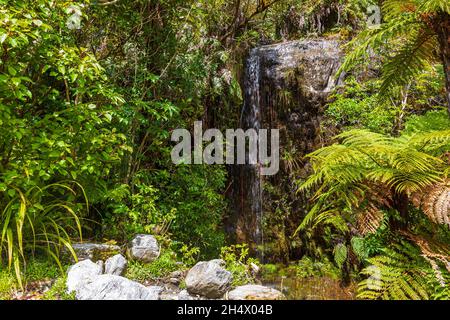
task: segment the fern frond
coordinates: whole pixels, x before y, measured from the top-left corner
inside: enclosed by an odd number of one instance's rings
[[[334,248],[334,257],[335,261],[339,268],[342,268],[344,264],[348,257],[348,251],[347,246],[341,243]]]
[[[419,30],[421,25],[420,21],[415,13],[405,14],[393,18],[387,22],[375,28],[365,30],[360,33],[357,37],[347,44],[348,54],[344,62],[338,71],[339,74],[344,71],[348,71],[355,67],[361,59],[366,59],[371,55],[371,50],[386,46],[391,39],[398,37],[402,37],[409,38],[409,36],[413,30]]]
[[[399,88],[401,88],[408,84],[429,65],[430,61],[432,61],[434,56],[434,50],[437,46],[437,41],[435,35],[432,33],[425,32],[420,35],[416,35],[412,31],[408,38],[413,39],[408,42],[392,57],[384,65],[383,70],[382,83],[379,94],[383,98],[388,98],[391,93]]]
[[[418,5],[417,0],[388,0],[383,2],[382,7],[382,11],[384,15],[386,20],[390,20],[395,17],[401,15],[405,13],[412,13],[416,11]]]
[[[450,151],[450,130],[440,130],[438,131],[424,132],[417,134],[413,135],[410,139],[411,144],[419,150],[434,154],[438,151],[441,155],[444,152]]]
[[[420,249],[422,254],[421,255],[429,264],[433,270],[436,279],[441,286],[446,286],[450,281],[447,281],[447,275],[450,275],[450,254],[449,256],[450,248],[446,245],[444,245],[433,240],[427,239],[423,237],[409,233],[403,231],[403,235],[416,244]]]
[[[426,267],[422,260],[418,260],[418,249],[407,242],[403,241],[395,245],[391,248],[386,248],[383,255],[378,256],[368,259],[370,266],[361,272],[369,278],[359,283],[358,288],[358,298],[365,299],[411,300],[429,299],[428,286],[422,268]]]
[[[439,224],[444,224],[450,226],[450,179],[443,182],[435,185],[433,185],[428,187],[414,194],[413,193],[412,201],[414,205],[418,208],[422,209],[423,211],[429,218],[432,221]]]
[[[367,211],[358,213],[357,216],[357,220],[356,227],[358,231],[361,235],[367,235],[376,232],[381,225],[383,220],[384,216],[383,212],[372,204],[369,204]]]
[[[419,6],[419,11],[425,13],[435,13],[441,11],[450,14],[450,2],[447,0],[426,0],[420,2],[424,2]]]

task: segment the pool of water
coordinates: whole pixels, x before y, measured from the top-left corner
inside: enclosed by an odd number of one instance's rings
[[[339,281],[337,280],[325,277],[312,277],[308,278],[290,277],[281,277],[281,276],[263,283],[265,285],[274,288],[283,292],[287,299],[292,300],[355,300],[355,292],[356,288],[354,286],[342,287]]]

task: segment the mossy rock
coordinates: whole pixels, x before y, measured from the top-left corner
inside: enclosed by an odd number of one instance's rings
[[[121,253],[121,249],[119,246],[112,244],[83,243],[76,243],[71,245],[72,246],[79,260],[89,259],[95,262],[99,260],[105,260],[117,254]]]

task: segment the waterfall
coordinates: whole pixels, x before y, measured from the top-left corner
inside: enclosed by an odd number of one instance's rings
[[[261,70],[260,59],[257,48],[251,51],[247,61],[245,79],[245,91],[243,111],[242,115],[246,117],[241,119],[241,126],[245,129],[255,129],[258,134],[261,127],[260,80],[260,74]],[[247,170],[249,179],[247,182],[250,189],[251,201],[250,207],[254,222],[254,239],[258,254],[263,260],[263,250],[261,246],[263,245],[262,208],[262,186],[259,159],[248,159],[248,164],[244,166],[244,170]],[[255,160],[256,164],[252,165],[250,160]]]
[[[333,40],[318,39],[293,41],[261,46],[251,50],[245,64],[245,71],[243,85],[243,95],[244,101],[240,116],[239,127],[245,130],[254,129],[258,132],[262,129],[279,129],[281,147],[294,152],[293,156],[300,159],[322,144],[321,127],[322,112],[328,96],[341,78],[337,79],[336,74],[341,62],[342,55],[339,48],[339,43]],[[296,230],[291,230],[292,223],[286,223],[278,228],[263,229],[263,219],[271,222],[271,213],[280,196],[286,196],[291,203],[292,215],[301,215],[305,207],[305,200],[291,195],[296,183],[287,169],[282,170],[275,176],[261,176],[261,164],[258,160],[253,166],[250,158],[247,152],[246,164],[231,166],[232,193],[230,193],[233,209],[227,221],[227,227],[236,242],[249,244],[252,252],[261,259],[273,259],[275,255],[273,251],[275,247],[288,252],[287,242],[284,247],[271,245],[280,242],[280,229],[288,236]],[[270,185],[269,191],[265,192],[264,185]],[[299,173],[305,174],[307,166]]]

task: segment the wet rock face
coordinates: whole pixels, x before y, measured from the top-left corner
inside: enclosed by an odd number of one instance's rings
[[[301,70],[302,80],[305,85],[306,92],[314,94],[331,90],[336,79],[333,79],[341,60],[341,55],[338,42],[331,40],[307,40],[303,41],[291,41],[278,44],[259,47],[253,50],[262,58],[263,75],[273,83],[276,89],[283,89],[286,79],[293,70]]]
[[[337,41],[331,40],[306,40],[288,42],[256,48],[252,53],[258,56],[260,60],[260,67],[259,102],[262,128],[282,128],[285,142],[289,139],[302,140],[297,146],[301,152],[306,153],[313,151],[318,134],[323,105],[332,90],[341,81],[336,75],[343,57]]]
[[[343,58],[338,41],[325,39],[293,41],[258,47],[251,51],[247,62],[244,86],[244,104],[241,117],[241,127],[245,129],[251,128],[260,129],[280,129],[280,155],[287,151],[293,159],[299,159],[321,146],[321,123],[323,108],[330,93],[341,80],[336,75]],[[234,212],[229,221],[230,229],[236,236],[238,242],[255,243],[254,249],[268,242],[271,230],[262,230],[261,223],[267,212],[272,211],[269,197],[265,191],[264,184],[269,182],[280,190],[282,194],[291,194],[294,183],[290,179],[289,168],[281,161],[279,174],[272,177],[260,177],[258,168],[250,166],[236,166],[232,169],[233,181],[232,203],[234,204]],[[285,230],[287,234],[296,230]],[[302,207],[301,202],[298,207]]]

